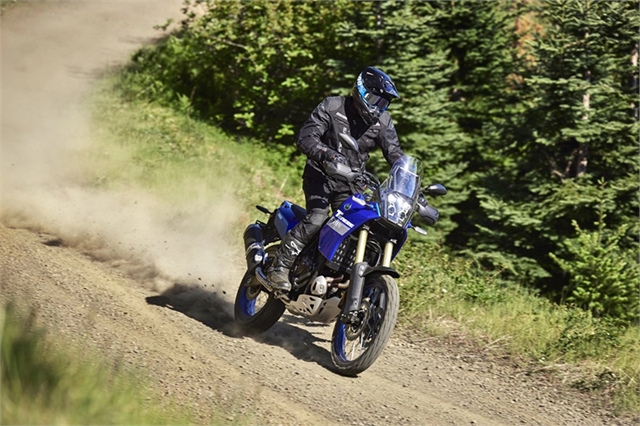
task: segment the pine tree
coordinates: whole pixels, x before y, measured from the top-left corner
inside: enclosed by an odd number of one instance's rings
[[[467,137],[464,144],[458,143],[459,157],[467,163],[464,177],[465,187],[470,189],[470,196],[457,206],[460,213],[452,218],[460,227],[446,239],[449,244],[468,252],[478,252],[477,244],[469,244],[470,238],[476,235],[478,218],[482,212],[478,195],[486,190],[493,191],[494,180],[488,176],[495,167],[502,167],[511,160],[501,153],[500,146],[504,134],[522,111],[519,89],[521,81],[522,63],[517,27],[522,14],[527,11],[518,0],[482,2],[461,0],[435,2],[434,38],[456,67],[448,82],[451,98],[455,103],[450,112]]]
[[[481,251],[495,255],[494,262],[501,262],[516,274],[559,296],[577,286],[567,286],[571,278],[550,257],[551,252],[559,259],[575,259],[575,252],[569,252],[563,242],[577,235],[572,220],[585,232],[593,231],[600,216],[607,218],[602,232],[617,236],[622,250],[635,250],[638,225],[638,125],[632,105],[638,101],[630,83],[636,70],[632,68],[631,55],[637,41],[638,16],[637,1],[579,1],[552,0],[543,2],[537,11],[545,31],[538,34],[531,48],[535,62],[526,76],[524,94],[528,107],[519,124],[503,134],[499,152],[506,160],[486,176],[496,184],[479,196],[484,217],[479,221],[480,234],[475,238]],[[628,232],[619,237],[618,229],[631,224]]]
[[[463,202],[468,195],[462,177],[466,166],[462,146],[467,142],[455,119],[454,104],[450,97],[449,81],[456,68],[446,52],[437,42],[435,25],[436,13],[433,2],[388,1],[384,2],[363,2],[354,15],[342,28],[340,32],[343,40],[350,40],[349,50],[343,50],[335,63],[337,69],[342,69],[346,78],[344,85],[350,89],[358,72],[368,65],[377,66],[391,77],[397,85],[402,99],[393,102],[389,110],[393,119],[404,151],[421,159],[425,167],[425,183],[440,182],[446,185],[450,191],[446,197],[431,201],[439,208],[442,216],[449,218],[459,211],[454,206]],[[432,239],[443,240],[455,227],[455,222],[449,220],[440,222],[430,233]],[[389,170],[381,155],[376,152],[368,163],[368,168],[375,172],[383,173]],[[343,47],[349,43],[342,42]]]

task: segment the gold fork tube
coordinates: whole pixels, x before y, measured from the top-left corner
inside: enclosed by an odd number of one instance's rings
[[[385,245],[384,251],[383,255],[382,266],[387,267],[389,267],[391,262],[394,247],[394,243],[392,242],[387,242]]]
[[[368,232],[366,229],[362,229],[359,233],[358,243],[357,246],[354,263],[358,263],[363,262],[365,253],[366,246],[368,238]]]

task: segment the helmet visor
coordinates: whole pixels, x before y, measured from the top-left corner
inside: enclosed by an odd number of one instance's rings
[[[382,96],[377,95],[370,92],[366,92],[363,97],[363,98],[368,105],[372,107],[377,107],[383,113],[388,107],[390,103],[390,100]]]

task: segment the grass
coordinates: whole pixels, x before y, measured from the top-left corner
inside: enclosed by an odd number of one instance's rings
[[[58,336],[54,339],[34,325],[35,312],[28,316],[19,312],[10,304],[1,312],[0,325],[2,332],[1,355],[2,391],[0,398],[1,415],[0,423],[7,424],[191,424],[190,414],[175,407],[164,405],[145,383],[143,378],[119,365],[110,365],[101,360],[99,356],[90,354],[86,348],[65,347]]]
[[[471,262],[438,251],[436,247],[414,244],[405,249],[395,263],[403,277],[401,284],[401,320],[404,325],[431,335],[461,334],[473,338],[478,347],[492,350],[517,358],[524,358],[531,372],[554,371],[562,380],[583,391],[595,392],[609,399],[614,411],[619,414],[638,412],[638,383],[640,375],[640,348],[638,344],[639,331],[636,327],[623,328],[605,319],[595,318],[583,310],[554,304],[519,286],[501,281],[497,275],[477,269]],[[424,261],[424,253],[429,253],[428,262]]]
[[[2,15],[8,8],[14,6],[16,3],[17,5],[17,0],[0,0],[0,15]]]
[[[465,336],[484,349],[490,348],[527,361],[531,371],[553,371],[565,381],[579,389],[607,397],[617,414],[638,413],[639,348],[637,328],[622,328],[577,309],[556,305],[519,286],[502,282],[497,275],[479,269],[470,261],[453,256],[434,244],[413,238],[394,262],[401,273],[401,307],[400,326],[427,335],[445,336],[454,334]],[[137,185],[173,202],[187,202],[197,197],[216,202],[231,197],[240,207],[231,230],[237,240],[244,226],[257,217],[253,205],[260,203],[273,209],[284,197],[300,204],[304,198],[300,189],[302,161],[291,165],[286,160],[291,151],[249,140],[232,137],[207,124],[189,117],[188,113],[136,98],[130,92],[119,90],[115,79],[99,94],[96,106],[97,128],[104,134],[102,149],[90,162],[95,172],[94,185],[116,188]]]
[[[92,158],[87,161],[93,171],[93,185],[115,189],[135,186],[143,188],[173,203],[187,202],[196,199],[206,199],[212,201],[223,199],[232,199],[241,204],[243,210],[260,202],[271,208],[278,206],[285,194],[289,199],[300,202],[304,199],[299,179],[303,163],[296,164],[300,170],[293,170],[281,159],[291,153],[278,145],[268,148],[255,141],[227,136],[217,129],[166,107],[138,100],[124,99],[115,93],[111,81],[96,98],[96,132],[102,136],[101,149],[91,153]],[[247,217],[243,217],[238,223],[246,223]]]

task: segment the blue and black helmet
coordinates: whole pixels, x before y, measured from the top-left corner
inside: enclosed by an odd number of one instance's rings
[[[365,122],[370,125],[376,123],[380,116],[388,107],[392,100],[400,98],[394,83],[388,75],[376,68],[372,67],[366,67],[358,76],[351,92],[357,110]]]

